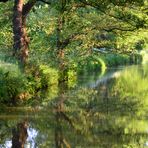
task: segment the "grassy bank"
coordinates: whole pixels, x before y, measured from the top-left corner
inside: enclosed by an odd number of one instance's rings
[[[54,92],[54,95],[48,95],[48,99],[50,99],[56,97],[58,93],[58,87],[59,73],[58,66],[54,66],[56,65],[55,63],[53,68],[50,63],[49,65],[45,64],[41,64],[29,63],[28,64],[24,73],[21,72],[17,62],[16,61],[16,60],[11,57],[8,58],[8,55],[5,54],[5,55],[1,53],[0,62],[0,96],[0,102],[6,104],[15,104],[30,100],[36,100],[40,102],[43,96],[41,92],[45,90],[48,92]],[[128,55],[114,54],[93,54],[90,56],[86,57],[81,60],[73,62],[73,64],[71,65],[67,65],[68,87],[73,87],[76,85],[77,81],[77,75],[82,75],[87,72],[91,73],[92,71],[97,70],[101,73],[105,72],[106,68],[111,67],[115,67],[121,65],[125,65],[133,63],[137,63],[137,60],[131,60],[132,57]],[[139,55],[138,63],[141,61]]]
[[[95,53],[90,56],[85,58],[82,62],[78,63],[79,67],[78,65],[78,71],[81,72],[89,71],[94,70],[105,71],[105,69],[111,67],[115,67],[123,65],[138,64],[140,64],[142,61],[142,56],[139,54],[130,54],[132,55],[125,54],[109,53],[105,54]]]

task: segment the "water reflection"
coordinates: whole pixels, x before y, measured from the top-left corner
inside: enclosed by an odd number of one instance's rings
[[[21,109],[3,109],[0,113],[0,147],[5,148],[13,147],[18,148],[14,145],[34,148],[39,147],[60,148],[64,147],[68,148],[73,147],[98,148],[118,148],[122,147],[125,148],[129,147],[140,148],[147,147],[148,139],[148,92],[148,70],[147,66],[134,66],[110,73],[109,73],[104,76],[96,78],[96,74],[90,81],[89,76],[81,77],[76,87],[69,90],[66,84],[62,84],[59,87],[59,93],[57,97],[49,101],[48,105],[35,109],[31,108]],[[14,127],[13,134],[11,132]]]
[[[65,137],[64,132],[65,134],[62,123],[64,122],[62,121],[67,121],[64,123],[67,124],[66,122],[71,123],[69,124],[73,126],[72,122],[71,121],[66,114],[65,111],[64,103],[66,99],[68,99],[65,95],[67,91],[67,87],[68,87],[66,82],[64,82],[60,84],[59,87],[59,93],[56,105],[55,106],[55,147],[58,148],[62,148],[64,147],[69,148],[71,147],[69,143]]]
[[[15,127],[12,131],[12,148],[24,148],[24,145],[26,142],[28,135],[27,129],[28,125],[26,124],[29,124],[25,121],[23,122],[21,122],[17,124],[16,129]]]
[[[63,119],[65,120],[66,119],[67,121],[67,117],[63,114],[61,113],[63,112],[58,112],[57,114],[56,112],[55,119],[56,117],[55,121],[56,119],[55,132],[55,144],[56,148],[64,148],[62,147],[70,148],[71,147],[69,143],[65,137],[64,136],[64,131],[62,127],[62,123],[61,123]]]

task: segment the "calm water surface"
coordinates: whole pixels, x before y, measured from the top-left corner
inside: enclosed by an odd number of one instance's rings
[[[77,83],[75,83],[74,87],[68,89],[64,86],[62,86],[57,90],[56,88],[51,91],[43,92],[43,98],[24,107],[0,107],[0,148],[16,148],[21,143],[26,148],[99,148],[139,148],[148,147],[148,65],[138,66],[121,67],[114,69],[110,69],[104,74],[100,74],[95,72],[79,76]]]

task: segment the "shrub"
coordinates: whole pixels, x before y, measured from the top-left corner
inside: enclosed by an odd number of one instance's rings
[[[55,84],[58,84],[58,71],[46,65],[40,65],[39,68],[39,74],[41,78],[41,84],[42,88],[45,88]]]
[[[106,67],[106,65],[103,59],[96,55],[92,55],[94,56],[85,57],[87,58],[83,59],[82,64],[81,62],[78,66],[79,70],[79,72],[87,71],[91,70],[90,71],[96,70],[105,71]]]
[[[17,66],[16,66],[12,64],[1,63],[0,68],[0,102],[5,102],[9,103],[15,101],[16,98],[21,94],[21,95],[25,93],[27,88],[27,80],[23,74],[18,70]]]

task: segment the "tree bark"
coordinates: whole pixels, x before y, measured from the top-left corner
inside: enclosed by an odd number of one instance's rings
[[[23,6],[24,0],[15,0],[14,3],[14,7],[13,22],[13,26],[14,42],[13,46],[14,50],[14,55],[19,59],[21,63],[24,63],[25,62],[28,55],[28,44],[26,42],[25,38],[24,29],[22,17]]]
[[[14,3],[14,7],[13,22],[12,20],[13,24],[13,28],[14,40],[13,49],[14,47],[14,52],[13,52],[16,57],[18,58],[22,65],[23,63],[23,66],[26,62],[28,57],[29,47],[29,38],[27,37],[26,24],[26,19],[28,14],[36,2],[36,0],[29,0],[24,6],[24,0],[15,0]]]

